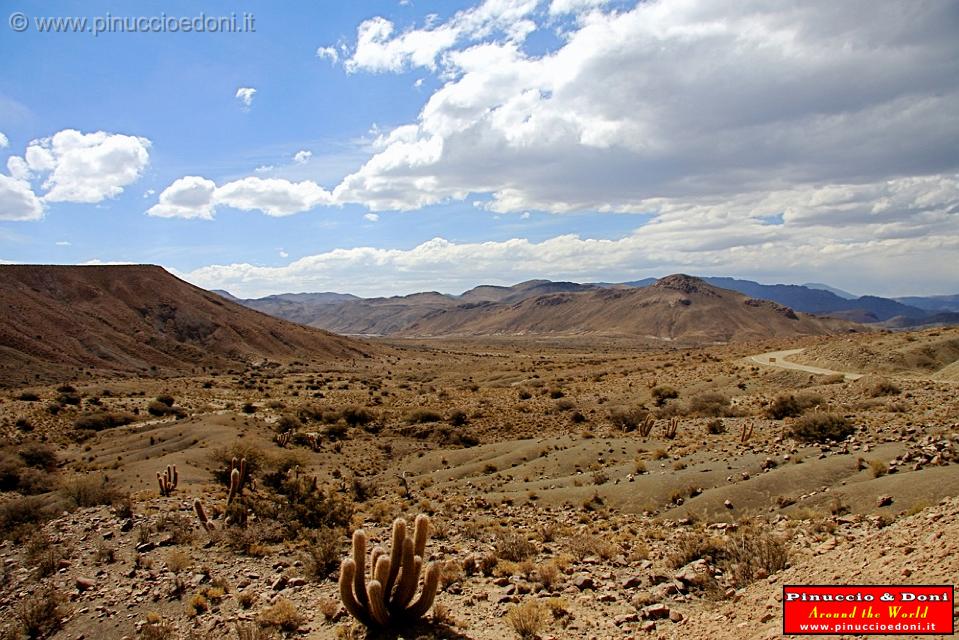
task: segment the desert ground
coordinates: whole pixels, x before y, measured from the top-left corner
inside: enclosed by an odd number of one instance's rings
[[[354,530],[362,527],[373,544],[387,546],[394,518],[431,517],[426,561],[439,563],[439,587],[432,610],[415,625],[368,637],[441,638],[771,638],[780,636],[782,583],[959,582],[959,400],[953,363],[959,355],[959,328],[938,328],[896,333],[885,331],[683,348],[660,342],[595,338],[368,339],[370,357],[281,363],[268,361],[185,377],[76,375],[55,382],[7,388],[0,401],[2,503],[0,507],[0,638],[362,638],[368,633],[342,606],[336,579]],[[231,459],[246,459],[242,486],[228,506]],[[176,465],[177,485],[161,496],[157,475]],[[194,512],[198,501],[212,524],[209,530]]]

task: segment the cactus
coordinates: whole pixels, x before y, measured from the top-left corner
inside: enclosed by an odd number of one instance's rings
[[[638,431],[641,436],[645,438],[649,436],[651,432],[654,425],[655,421],[651,414],[647,413],[643,419],[638,425]]]
[[[665,426],[664,424],[663,434],[665,438],[671,440],[675,438],[677,434],[679,423],[679,418],[671,418]]]
[[[213,531],[215,527],[214,523],[208,517],[200,500],[197,498],[194,502],[194,509],[202,525],[209,531]]]
[[[744,445],[752,437],[754,429],[754,424],[752,423],[747,424],[743,423],[741,430],[740,440]]]
[[[288,444],[292,441],[293,431],[288,431],[283,433],[277,434],[274,438],[275,443],[282,448],[286,448]]]
[[[168,465],[164,473],[157,472],[157,479],[159,487],[160,495],[164,497],[170,496],[178,483],[178,473],[175,465]]]
[[[247,472],[247,466],[246,457],[238,460],[235,456],[231,462],[231,466],[229,490],[227,504],[231,504],[233,500],[241,495],[244,485],[249,484],[252,491],[256,490],[255,481],[250,478]]]
[[[391,549],[389,553],[381,547],[375,547],[369,555],[372,580],[367,583],[365,566],[367,538],[363,530],[355,531],[353,537],[353,557],[345,559],[341,566],[339,584],[341,600],[349,613],[367,627],[393,628],[412,622],[426,614],[432,606],[438,586],[441,569],[437,563],[430,563],[426,569],[422,590],[418,599],[414,599],[425,560],[425,548],[428,536],[429,518],[423,514],[416,518],[412,537],[408,534],[406,521],[398,518],[393,524]]]

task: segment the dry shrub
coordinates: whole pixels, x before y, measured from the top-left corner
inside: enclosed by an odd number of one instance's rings
[[[610,419],[613,425],[624,432],[630,432],[635,431],[644,420],[649,413],[643,406],[628,408],[618,408],[610,410]]]
[[[100,431],[126,425],[132,423],[135,419],[134,415],[124,412],[96,412],[78,417],[74,422],[74,428],[81,431]]]
[[[709,391],[694,397],[689,401],[689,413],[699,416],[706,417],[727,417],[732,416],[736,413],[731,406],[729,397],[719,392],[713,391]]]
[[[258,623],[264,627],[273,628],[288,632],[296,631],[305,621],[304,616],[299,612],[294,604],[288,599],[280,597],[273,606],[267,608],[261,611],[257,619]]]
[[[345,540],[343,530],[330,528],[322,528],[311,532],[307,537],[307,544],[304,550],[304,570],[309,577],[318,581],[323,581],[338,568],[341,557],[341,543]]]
[[[523,534],[516,532],[506,532],[498,534],[495,546],[497,557],[501,559],[513,562],[520,562],[529,558],[535,555],[537,551],[536,546]]]
[[[706,559],[726,575],[731,576],[737,587],[742,587],[753,581],[780,571],[785,568],[788,561],[788,553],[786,542],[778,536],[766,532],[760,524],[747,523],[734,533],[722,537],[705,534],[686,533],[678,538],[673,552],[667,559],[671,567],[678,568],[700,559]]]
[[[867,394],[872,397],[877,397],[895,395],[899,395],[901,392],[901,388],[892,382],[887,380],[879,380],[869,387]]]
[[[796,417],[800,416],[808,409],[814,407],[823,405],[825,401],[821,396],[810,394],[803,394],[797,395],[789,394],[787,395],[779,395],[771,404],[766,411],[768,417],[779,420],[789,417]]]
[[[511,608],[507,613],[507,620],[514,631],[521,640],[533,640],[548,623],[547,608],[536,600],[527,600],[522,603]]]
[[[855,430],[853,424],[843,416],[836,413],[816,412],[797,419],[791,426],[789,433],[792,437],[805,442],[825,442],[830,440],[841,441],[851,435]]]
[[[99,474],[84,476],[79,476],[64,482],[59,489],[61,496],[74,506],[80,508],[112,504],[122,498],[121,492],[111,484],[107,476]]]
[[[590,556],[596,556],[604,560],[607,560],[617,555],[620,550],[615,544],[601,537],[593,535],[576,535],[570,537],[567,542],[568,549],[575,557],[581,560]]]
[[[22,599],[16,607],[15,616],[22,634],[31,639],[49,637],[61,628],[63,619],[66,614],[64,609],[65,597],[52,587],[47,587]]]

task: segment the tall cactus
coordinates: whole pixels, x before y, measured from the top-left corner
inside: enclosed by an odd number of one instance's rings
[[[157,477],[160,494],[165,497],[170,496],[178,483],[178,475],[176,465],[168,465],[163,473],[158,472]]]
[[[413,622],[427,613],[432,606],[438,587],[441,569],[437,563],[430,563],[426,569],[422,590],[418,599],[414,599],[425,560],[425,549],[428,535],[429,519],[425,514],[416,518],[412,538],[408,533],[406,521],[400,518],[394,521],[392,533],[392,547],[389,553],[381,547],[375,547],[370,554],[371,579],[367,584],[365,563],[366,559],[367,537],[363,530],[355,531],[353,537],[353,557],[342,562],[339,583],[341,600],[349,613],[367,627],[390,628]]]

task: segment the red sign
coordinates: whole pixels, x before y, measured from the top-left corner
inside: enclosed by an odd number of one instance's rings
[[[839,586],[813,585],[783,585],[783,633],[787,635],[816,635],[835,634],[866,635],[950,635],[954,633],[954,585],[861,585]]]

